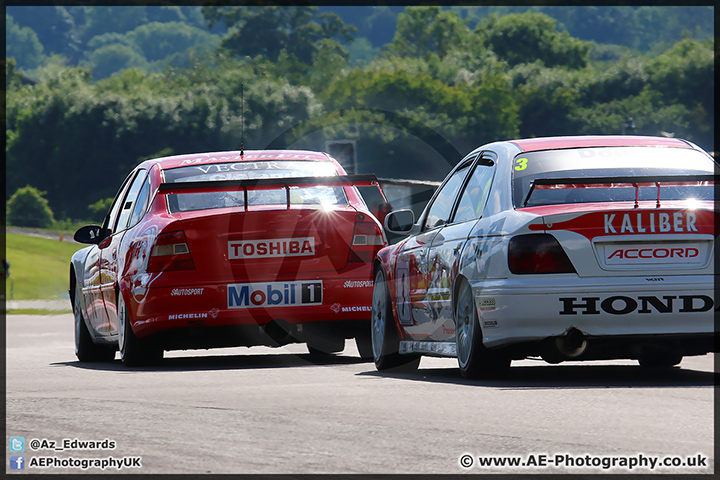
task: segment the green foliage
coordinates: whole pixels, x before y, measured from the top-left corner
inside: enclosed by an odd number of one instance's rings
[[[712,40],[701,41],[686,39],[678,43],[661,55],[654,58],[648,66],[651,73],[648,86],[662,94],[666,103],[679,103],[689,108],[700,107],[710,116],[714,116],[714,89],[707,87],[714,83],[714,45]]]
[[[501,139],[550,135],[621,133],[626,117],[634,117],[638,134],[683,136],[710,150],[714,147],[714,40],[700,40],[708,26],[690,14],[700,7],[407,7],[374,7],[356,22],[364,35],[349,43],[355,31],[343,8],[342,19],[324,7],[71,7],[8,7],[14,34],[32,27],[47,53],[35,69],[25,70],[12,58],[6,61],[6,182],[8,194],[28,184],[43,191],[58,218],[103,216],[108,205],[98,200],[90,210],[87,202],[112,197],[131,168],[144,159],[172,154],[239,149],[243,130],[245,149],[298,147],[322,151],[326,140],[355,139],[361,172],[439,180],[461,155],[485,142]],[[630,47],[653,37],[657,46],[666,40],[666,48],[644,53]],[[616,31],[616,45],[586,42],[601,37],[603,28]],[[658,25],[669,25],[672,34],[687,37],[676,44]],[[58,29],[53,34],[30,26],[45,23]],[[43,39],[52,38],[63,45],[49,48]],[[391,42],[383,50],[379,37]],[[580,35],[578,24],[589,30]]]
[[[345,25],[337,15],[332,13],[317,14],[317,7],[284,7],[274,6],[252,7],[221,7],[209,6],[202,9],[210,28],[223,23],[228,30],[228,34],[222,40],[221,46],[233,55],[240,57],[252,57],[261,56],[273,62],[278,60],[283,53],[287,56],[296,58],[300,62],[309,65],[322,40],[333,39],[348,42],[352,39],[352,33],[356,31],[355,27]]]
[[[25,69],[33,69],[38,67],[43,59],[43,46],[40,42],[35,31],[28,27],[19,27],[11,16],[6,14],[6,57],[10,57],[15,58],[18,66]]]
[[[557,32],[555,20],[546,15],[531,12],[520,14],[511,14],[499,18],[492,16],[477,25],[475,31],[479,38],[484,39],[487,44],[498,56],[512,66],[523,63],[532,63],[538,60],[548,67],[564,67],[576,69],[584,67],[587,63],[590,49],[590,43],[571,38],[567,31]]]
[[[10,225],[25,227],[35,227],[46,228],[52,226],[54,221],[52,211],[49,206],[48,202],[44,197],[45,193],[29,185],[19,189],[11,196],[6,205],[7,211],[7,220]]]
[[[188,51],[193,48],[200,49],[204,47],[211,51],[215,49],[220,41],[218,37],[198,28],[179,22],[154,22],[142,25],[126,35],[138,46],[148,61],[155,61],[164,59],[178,52]]]
[[[132,47],[119,43],[102,46],[91,53],[88,58],[87,65],[92,70],[94,79],[100,79],[108,77],[114,73],[133,68],[142,68],[148,63],[142,54]]]
[[[88,206],[88,211],[90,212],[91,216],[96,222],[100,223],[110,209],[111,205],[112,205],[113,197],[106,197],[108,198],[101,199],[93,203]]]
[[[454,10],[442,10],[440,6],[419,6],[415,7],[407,7],[404,12],[398,15],[397,28],[392,42],[386,47],[390,55],[415,58],[419,57],[427,59],[433,55],[442,58],[455,49],[466,48],[471,38],[470,32],[465,23]]]

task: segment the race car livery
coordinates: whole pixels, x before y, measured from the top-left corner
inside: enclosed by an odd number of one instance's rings
[[[79,229],[74,239],[90,245],[73,255],[70,267],[70,292],[75,316],[76,352],[81,361],[110,360],[118,349],[125,365],[143,365],[160,360],[164,350],[262,345],[279,346],[294,342],[307,343],[311,353],[326,354],[342,351],[346,339],[355,337],[361,356],[371,357],[369,314],[372,291],[372,262],[378,250],[388,243],[381,225],[368,209],[356,186],[379,186],[374,175],[347,175],[338,162],[325,153],[275,150],[181,155],[145,161],[133,170],[120,189],[102,225],[92,225]],[[359,286],[350,290],[345,286],[350,282]],[[362,305],[366,310],[350,309]]]
[[[683,356],[705,354],[714,350],[714,249],[717,237],[714,189],[718,165],[711,156],[695,145],[680,139],[633,136],[589,136],[541,138],[492,143],[474,150],[451,171],[415,224],[411,212],[391,212],[384,221],[390,232],[407,234],[407,239],[379,251],[375,264],[372,320],[374,357],[377,368],[416,367],[421,355],[456,356],[463,376],[474,377],[501,372],[514,360],[538,356],[551,363],[573,360],[636,358],[642,366],[665,367],[679,364]]]

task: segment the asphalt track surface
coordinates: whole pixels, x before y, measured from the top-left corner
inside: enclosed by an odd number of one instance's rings
[[[308,355],[303,344],[274,349],[260,347],[167,353],[161,367],[128,369],[119,362],[82,365],[74,357],[72,315],[46,316],[11,315],[7,316],[6,473],[117,473],[114,466],[82,468],[82,460],[111,458],[133,466],[119,471],[134,474],[268,473],[273,474],[392,473],[577,473],[714,473],[714,355],[685,358],[681,367],[663,371],[644,370],[631,361],[548,364],[538,360],[515,362],[505,380],[471,381],[461,378],[454,359],[424,358],[416,374],[390,374],[377,372],[372,363],[359,361],[353,342],[348,342],[344,353],[324,360]],[[479,466],[484,458],[518,457],[528,465],[523,467]],[[24,455],[24,472],[10,470],[9,455]],[[652,459],[685,462],[685,467],[649,467]],[[10,437],[24,437],[24,452],[11,452]],[[97,442],[99,448],[114,443],[114,449],[82,450],[79,442]],[[58,462],[50,468],[40,468],[40,462]],[[614,460],[616,468],[603,468]],[[646,462],[629,468],[630,462]]]

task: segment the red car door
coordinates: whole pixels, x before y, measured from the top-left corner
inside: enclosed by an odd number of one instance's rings
[[[103,328],[109,333],[117,332],[118,319],[117,312],[117,292],[116,288],[121,269],[124,262],[124,253],[122,249],[122,242],[135,201],[147,175],[147,171],[142,169],[135,172],[126,194],[119,196],[118,207],[116,219],[111,235],[100,244],[100,287],[104,308]]]

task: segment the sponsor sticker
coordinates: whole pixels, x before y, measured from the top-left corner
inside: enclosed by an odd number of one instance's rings
[[[697,213],[691,212],[684,212],[641,212],[634,214],[627,213],[623,214],[604,214],[604,218],[603,225],[605,234],[623,234],[630,233],[634,234],[647,233],[672,233],[699,232],[696,225],[697,219]]]
[[[323,284],[321,280],[311,281],[281,282],[234,284],[228,284],[228,308],[247,308],[322,305]]]
[[[711,311],[715,305],[713,298],[707,295],[699,294],[697,295],[664,295],[660,296],[650,295],[633,296],[619,295],[608,297],[573,297],[559,298],[561,305],[560,315],[599,315],[603,312],[611,315],[644,314],[668,314],[701,313]]]
[[[479,297],[478,300],[479,309],[482,310],[494,310],[496,307],[496,299],[493,297]]]
[[[202,295],[205,288],[174,288],[171,292],[171,296],[187,296]]]
[[[699,244],[682,243],[684,244],[628,244],[604,245],[605,260],[607,265],[635,265],[688,264],[699,264],[704,262],[703,254],[701,256],[701,248]]]
[[[208,318],[208,313],[184,313],[182,314],[172,314],[168,316],[168,320],[179,320],[186,319],[190,320],[195,319],[203,319]]]
[[[228,259],[262,258],[304,256],[315,256],[315,241],[314,237],[305,237],[303,238],[292,238],[228,241]]]
[[[344,288],[361,288],[372,287],[374,282],[371,280],[365,280],[357,281],[353,280],[349,280],[344,283]]]
[[[341,310],[343,312],[370,312],[372,311],[371,306],[363,305],[365,306],[354,306],[342,307]]]

